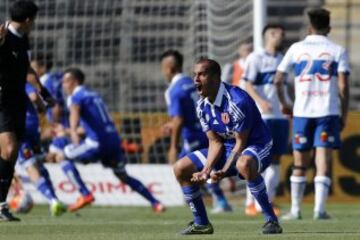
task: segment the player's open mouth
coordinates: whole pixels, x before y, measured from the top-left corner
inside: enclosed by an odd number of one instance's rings
[[[198,84],[195,85],[195,86],[198,92],[201,92],[202,88],[202,86]]]

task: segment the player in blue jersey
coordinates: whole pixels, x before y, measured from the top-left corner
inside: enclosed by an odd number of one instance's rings
[[[166,79],[170,84],[165,93],[165,97],[168,110],[168,114],[171,119],[164,127],[170,129],[171,138],[170,147],[168,155],[169,163],[174,164],[178,158],[179,159],[196,150],[208,147],[208,140],[201,128],[201,125],[196,113],[196,103],[199,98],[192,79],[188,76],[182,74],[183,56],[177,50],[168,50],[161,55],[161,67],[162,73]],[[207,187],[212,194],[214,199],[215,206],[211,213],[229,212],[233,211],[218,183],[208,183]],[[180,138],[182,138],[183,143],[182,148],[180,153],[177,152],[180,145]]]
[[[48,172],[43,164],[44,154],[41,150],[40,143],[39,120],[37,111],[34,106],[36,106],[38,110],[45,110],[43,103],[35,88],[31,84],[27,83],[26,86],[26,92],[29,98],[27,104],[25,134],[21,144],[18,156],[17,166],[25,169],[31,181],[35,184],[38,191],[48,200],[50,207],[50,212],[52,216],[58,216],[62,214],[66,211],[66,207],[58,199],[56,195]],[[30,78],[35,76],[32,74],[28,74],[29,79]]]
[[[271,234],[282,233],[282,229],[269,201],[263,178],[260,174],[271,164],[271,152],[272,142],[271,133],[263,121],[254,101],[247,93],[239,88],[221,82],[221,69],[218,63],[214,60],[203,58],[194,65],[194,81],[201,98],[198,102],[197,112],[203,129],[209,140],[209,147],[191,153],[179,160],[174,167],[174,172],[178,181],[181,185],[184,196],[193,214],[193,221],[180,233],[184,235],[195,234],[212,234],[214,230],[208,219],[200,191],[200,185],[210,178],[216,182],[222,178],[238,174],[240,178],[247,180],[251,192],[262,208],[266,222],[261,231],[265,234]]]
[[[52,139],[48,150],[47,159],[49,161],[55,161],[52,159],[56,158],[58,153],[61,153],[66,144],[70,143],[69,138],[64,134],[65,130],[69,125],[69,115],[66,107],[64,94],[62,88],[62,78],[63,74],[58,72],[50,72],[52,67],[52,62],[51,58],[40,53],[38,53],[31,62],[31,65],[39,77],[41,82],[51,95],[56,101],[56,105],[51,108],[47,108],[46,117],[50,127],[44,130],[45,134],[42,137],[46,139]],[[76,206],[89,204],[95,200],[93,194],[91,193],[82,179],[73,161],[65,160],[60,163],[63,171],[69,180],[78,190],[81,195],[78,199],[76,205],[71,205],[69,208],[70,212],[77,208]]]
[[[74,68],[70,68],[64,72],[63,83],[63,88],[65,92],[69,97],[67,102],[70,113],[70,130],[71,144],[66,145],[62,155],[58,159],[62,160],[67,159],[71,161],[75,161],[85,163],[93,161],[100,160],[105,167],[111,168],[116,176],[124,183],[130,186],[132,189],[140,194],[150,202],[154,211],[158,213],[165,210],[164,206],[156,199],[153,196],[141,182],[127,174],[125,167],[126,161],[125,156],[120,146],[121,140],[113,122],[101,97],[96,93],[87,89],[83,84],[85,77],[84,73],[80,69]],[[69,207],[69,211],[75,211],[87,205],[80,201]],[[81,124],[85,131],[86,138],[82,140],[78,132],[79,125]]]
[[[64,95],[62,90],[62,86],[61,82],[63,75],[61,72],[51,72],[52,66],[53,64],[50,55],[45,55],[41,53],[37,53],[33,58],[31,62],[31,65],[39,77],[42,84],[49,92],[56,101],[54,107],[48,109],[46,115],[47,119],[49,123],[61,123],[68,127],[68,115],[65,104]]]

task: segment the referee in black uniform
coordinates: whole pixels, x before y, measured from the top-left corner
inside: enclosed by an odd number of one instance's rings
[[[13,216],[9,211],[6,201],[7,194],[13,177],[14,167],[18,153],[18,148],[25,130],[26,102],[28,101],[25,90],[25,85],[28,71],[33,71],[30,67],[29,60],[30,56],[28,36],[33,26],[39,8],[32,1],[17,1],[10,7],[10,13],[11,21],[0,26],[0,221],[19,221],[19,218]],[[31,82],[37,89],[42,96],[44,101],[53,102],[47,91],[42,86],[37,78],[35,82]]]

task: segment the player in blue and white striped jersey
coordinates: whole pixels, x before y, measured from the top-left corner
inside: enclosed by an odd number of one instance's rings
[[[289,135],[289,122],[288,117],[281,112],[280,105],[276,92],[276,88],[274,83],[274,79],[277,68],[283,57],[280,50],[284,36],[284,29],[281,25],[275,24],[268,24],[263,28],[264,43],[264,47],[251,53],[247,59],[245,69],[246,90],[256,103],[263,119],[271,131],[273,140],[272,155],[272,162],[268,169],[264,172],[264,179],[268,192],[270,201],[273,201],[276,194],[276,189],[280,180],[280,157],[287,152],[287,148]],[[256,209],[254,204],[249,197],[249,193],[247,193],[247,199],[245,211],[245,215],[255,215],[260,210],[258,204]],[[279,214],[280,210],[274,207],[275,212]],[[284,88],[287,86],[284,84]]]
[[[260,174],[271,164],[271,156],[272,138],[269,130],[263,121],[254,101],[246,92],[239,88],[221,82],[221,68],[216,61],[209,59],[200,59],[194,66],[194,81],[198,92],[202,98],[199,100],[197,110],[203,130],[209,139],[209,147],[194,152],[179,160],[173,168],[178,181],[181,185],[184,196],[193,214],[194,220],[180,233],[185,235],[192,234],[213,234],[213,228],[208,219],[200,191],[199,185],[211,178],[216,181],[228,176],[237,175],[241,178],[247,180],[250,190],[262,208],[266,223],[261,231],[265,234],[281,233],[282,229],[269,201],[264,180]]]
[[[332,150],[340,147],[340,132],[346,122],[349,94],[348,77],[350,70],[348,56],[344,48],[330,40],[327,36],[330,31],[330,12],[324,9],[314,9],[307,12],[310,21],[309,34],[304,40],[293,44],[288,50],[279,66],[275,81],[278,87],[278,93],[283,112],[288,113],[293,112],[293,132],[294,166],[291,178],[291,210],[283,219],[301,219],[300,206],[305,189],[306,181],[306,168],[310,166],[312,155],[312,149],[315,148],[316,177],[314,178],[315,188],[315,196],[314,219],[329,219],[325,206],[331,184],[330,173],[330,164],[332,156]],[[295,75],[295,100],[293,110],[285,101],[282,86],[285,76],[292,69]]]

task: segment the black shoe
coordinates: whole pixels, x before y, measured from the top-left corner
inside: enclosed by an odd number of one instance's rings
[[[282,229],[278,222],[273,221],[269,220],[271,221],[266,222],[263,227],[262,232],[264,234],[278,234],[282,233],[283,230]]]
[[[7,207],[5,207],[0,210],[0,221],[8,222],[13,221],[20,221],[20,219],[12,215],[12,214]]]
[[[203,234],[213,234],[214,230],[211,224],[210,223],[206,225],[199,225],[195,224],[193,221],[189,223],[187,227],[180,232],[181,235],[186,235]]]

